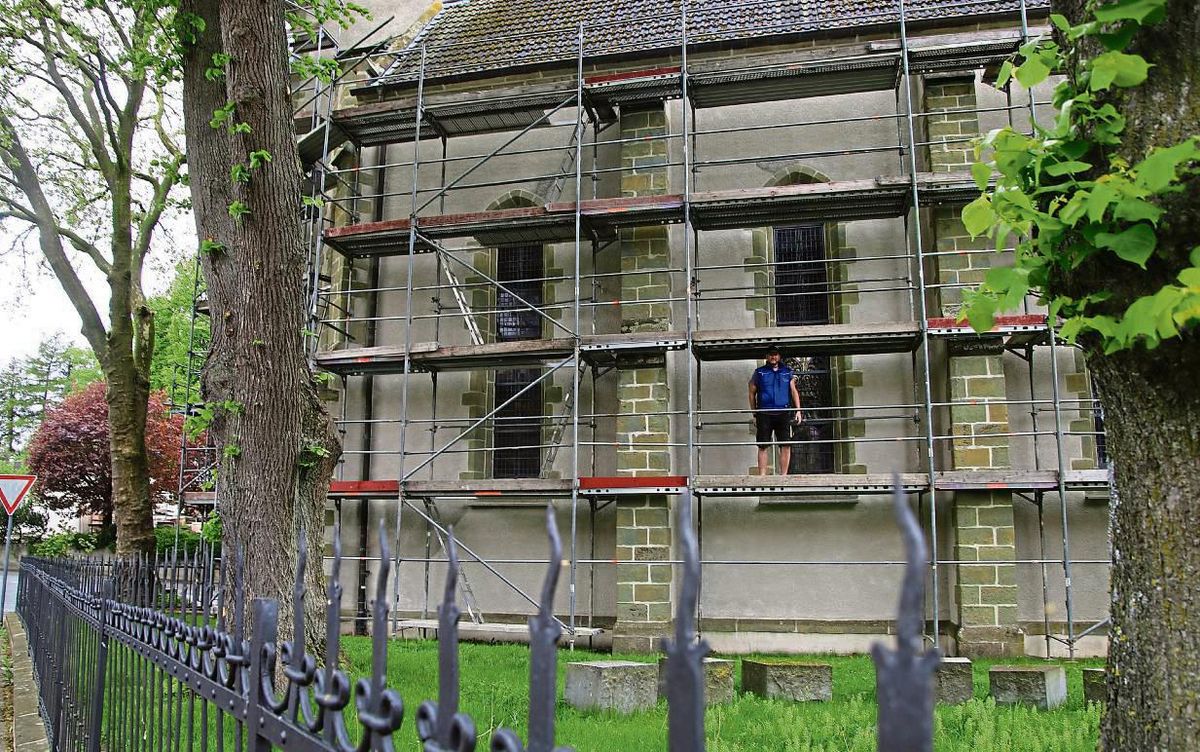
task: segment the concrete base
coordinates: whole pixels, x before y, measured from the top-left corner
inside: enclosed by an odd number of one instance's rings
[[[972,699],[974,695],[972,665],[970,659],[963,657],[945,657],[934,676],[935,686],[935,701],[944,704],[959,704],[964,703]]]
[[[585,710],[612,710],[626,714],[653,707],[657,700],[657,667],[653,664],[624,661],[598,661],[568,663],[564,691],[564,700],[571,706]]]
[[[1038,666],[993,666],[989,672],[989,690],[997,704],[1025,704],[1034,706],[1040,709],[1050,709],[1061,705],[1066,701],[1067,691],[1065,670],[1059,666]]]
[[[713,658],[705,658],[703,663],[705,679],[705,701],[706,705],[726,704],[732,702],[734,695],[734,662],[730,660]],[[658,697],[664,700],[667,696],[667,657],[661,657],[658,664]]]
[[[1106,673],[1104,668],[1085,668],[1082,670],[1083,686],[1083,690],[1085,702],[1094,702],[1103,704],[1106,700]]]
[[[770,698],[777,698],[798,701],[827,701],[832,699],[832,666],[828,664],[818,664],[794,662],[765,662],[746,660],[742,664],[742,687],[743,691]]]

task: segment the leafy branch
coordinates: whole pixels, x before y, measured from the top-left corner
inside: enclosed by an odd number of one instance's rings
[[[997,311],[1015,309],[1031,292],[1049,306],[1050,316],[1065,320],[1060,334],[1072,342],[1082,333],[1098,334],[1107,353],[1141,344],[1151,348],[1200,321],[1200,247],[1190,254],[1187,267],[1173,271],[1173,282],[1117,311],[1111,311],[1113,292],[1102,290],[1076,298],[1054,291],[1055,282],[1069,277],[1086,262],[1121,263],[1144,270],[1153,257],[1162,261],[1158,231],[1165,214],[1157,199],[1185,190],[1185,182],[1200,173],[1200,137],[1194,136],[1172,146],[1155,149],[1134,165],[1116,153],[1128,124],[1108,98],[1146,82],[1152,66],[1141,56],[1127,51],[1138,29],[1163,21],[1167,0],[1120,0],[1090,8],[1090,19],[1076,26],[1057,13],[1051,20],[1075,50],[1085,41],[1097,49],[1095,55],[1075,55],[1052,41],[1031,42],[1020,49],[1018,61],[1003,64],[996,85],[1005,87],[1012,78],[1027,89],[1039,85],[1056,72],[1065,73],[1052,98],[1058,113],[1051,127],[1036,125],[1031,136],[1006,127],[991,132],[977,144],[972,173],[983,195],[962,209],[962,221],[972,236],[989,235],[1001,250],[1014,235],[1017,239],[1013,265],[990,269],[978,291],[966,291],[964,315],[978,331],[991,329]],[[994,189],[987,189],[996,172]]]

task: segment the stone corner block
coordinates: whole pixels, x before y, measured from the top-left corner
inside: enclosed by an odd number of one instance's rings
[[[763,661],[743,660],[742,665],[742,687],[743,691],[769,698],[776,698],[797,701],[828,701],[832,699],[833,672],[830,664],[807,663],[796,661]]]
[[[1043,710],[1058,707],[1066,701],[1067,695],[1066,673],[1062,666],[1021,665],[1023,666],[993,666],[989,671],[989,691],[997,704],[1024,704],[1031,705]]]
[[[1103,704],[1106,700],[1106,673],[1104,668],[1082,668],[1083,690],[1085,702],[1089,703],[1093,702]]]
[[[964,657],[945,657],[934,674],[936,702],[946,704],[959,704],[967,702],[974,697],[972,664],[971,659]]]
[[[705,705],[730,704],[734,698],[734,662],[731,660],[706,657],[703,662],[705,685]],[[664,656],[659,659],[658,668],[658,697],[664,700],[667,696],[667,663],[668,659]]]
[[[654,664],[629,661],[596,661],[568,663],[564,691],[564,700],[570,705],[581,710],[612,710],[625,714],[653,707],[657,701],[657,668]]]

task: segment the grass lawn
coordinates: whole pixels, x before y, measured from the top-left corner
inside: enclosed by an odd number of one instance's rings
[[[869,657],[809,656],[834,666],[834,699],[827,703],[788,703],[739,694],[732,704],[708,709],[706,721],[709,752],[875,752],[874,668]],[[1083,702],[1081,668],[1102,666],[1100,659],[1066,663],[1069,695],[1067,704],[1053,711],[996,705],[987,698],[987,668],[996,663],[1041,663],[1035,659],[974,662],[976,700],[960,706],[937,707],[935,748],[940,752],[1095,752],[1101,710]],[[482,737],[477,749],[485,749],[491,730],[500,725],[513,728],[524,737],[528,686],[528,648],[520,645],[465,644],[460,649],[462,684],[460,710],[471,714]],[[557,709],[557,742],[581,752],[666,752],[666,703],[661,701],[654,710],[628,716],[578,711],[560,702]],[[436,699],[437,644],[423,641],[398,641],[388,645],[388,681],[405,699],[406,717],[395,747],[402,752],[419,749],[413,724],[417,704],[426,699]],[[343,653],[355,678],[370,673],[370,640],[343,637]],[[653,656],[597,654],[578,650],[573,653],[559,651],[559,698],[568,662],[609,658],[655,661]],[[740,662],[736,678],[740,687]]]

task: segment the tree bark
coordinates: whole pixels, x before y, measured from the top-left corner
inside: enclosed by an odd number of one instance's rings
[[[1082,342],[1105,412],[1107,445],[1114,469],[1115,488],[1110,523],[1113,562],[1111,572],[1111,619],[1106,712],[1102,724],[1102,747],[1110,751],[1200,749],[1200,540],[1196,528],[1200,515],[1200,394],[1195,376],[1200,372],[1200,338],[1194,328],[1150,351],[1142,347],[1106,356],[1095,339]],[[1139,32],[1131,48],[1154,65],[1145,84],[1110,98],[1129,122],[1118,154],[1134,165],[1154,147],[1173,145],[1200,132],[1200,5],[1191,0],[1168,0],[1166,21]],[[1159,245],[1144,274],[1102,253],[1064,279],[1055,280],[1048,293],[1074,296],[1103,289],[1113,293],[1103,312],[1118,315],[1134,300],[1173,282],[1200,238],[1200,180],[1192,179],[1183,192],[1161,199],[1166,214],[1158,230]],[[1084,18],[1087,0],[1054,0],[1054,10],[1077,23]]]
[[[337,435],[314,382],[305,351],[307,246],[301,222],[301,171],[293,127],[283,3],[279,0],[251,3],[234,0],[187,0],[182,9],[204,19],[204,29],[185,50],[184,106],[193,202],[199,236],[222,244],[202,258],[213,322],[211,347],[202,375],[203,400],[216,407],[211,432],[224,451],[218,474],[217,495],[226,556],[243,551],[246,597],[269,597],[281,601],[281,634],[287,635],[299,540],[306,539],[309,553],[306,633],[310,646],[323,640],[323,515],[329,481],[340,451]],[[231,168],[259,149],[270,153],[270,162],[252,170],[248,183],[231,182]],[[214,112],[229,101],[236,105],[232,121],[248,124],[248,133],[233,133],[209,126]],[[232,55],[224,77],[213,81],[204,76],[216,52]],[[251,211],[239,219],[232,218],[227,207],[237,199]]]

